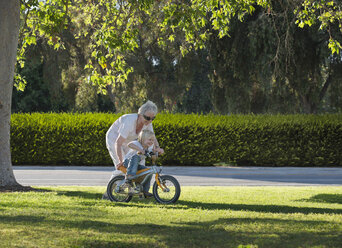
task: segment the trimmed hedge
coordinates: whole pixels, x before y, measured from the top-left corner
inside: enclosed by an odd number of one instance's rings
[[[310,115],[229,115],[231,116],[170,114],[160,113],[153,123],[156,134],[161,146],[166,152],[160,159],[160,163],[166,165],[210,165],[222,162],[239,165],[260,166],[342,166],[342,114]],[[13,164],[43,164],[54,165],[58,164],[73,165],[112,165],[105,143],[105,134],[109,127],[120,115],[99,113],[77,114],[46,114],[34,113],[32,114],[13,114],[11,125],[11,144]]]
[[[35,113],[31,114],[12,114],[11,123],[11,144],[12,160],[13,164],[38,164],[93,165],[110,164],[112,163],[107,151],[105,143],[105,133],[110,126],[118,117],[118,115],[106,114],[69,114],[65,113],[61,114],[53,113],[48,114]]]

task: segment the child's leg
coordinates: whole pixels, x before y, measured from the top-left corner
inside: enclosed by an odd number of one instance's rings
[[[145,176],[147,177],[145,182],[143,186],[143,190],[144,192],[148,192],[150,187],[151,177],[152,179],[152,174],[150,175]],[[144,169],[147,168],[149,168],[143,165],[138,165],[138,170]]]
[[[134,155],[133,157],[129,159],[127,166],[127,170],[126,174],[128,179],[129,179],[129,177],[135,176],[138,169],[138,167],[140,160],[140,156],[138,155]]]

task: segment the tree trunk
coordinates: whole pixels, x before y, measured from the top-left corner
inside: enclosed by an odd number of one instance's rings
[[[307,114],[311,114],[312,112],[312,104],[306,95],[302,95],[301,98],[302,102],[301,100],[303,106],[302,107],[304,113]]]
[[[18,184],[14,176],[11,162],[10,141],[10,129],[11,107],[14,72],[18,42],[20,15],[20,5],[19,0],[0,0],[0,186],[17,186]]]

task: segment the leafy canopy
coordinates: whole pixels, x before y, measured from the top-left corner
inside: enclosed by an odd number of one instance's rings
[[[241,21],[245,15],[251,13],[256,5],[267,6],[267,0],[239,0],[235,1],[201,0],[162,0],[158,1],[150,0],[130,0],[126,1],[118,0],[100,0],[94,1],[74,0],[72,6],[70,0],[23,0],[21,8],[22,18],[22,24],[20,40],[20,46],[18,52],[18,65],[23,67],[25,62],[25,51],[28,46],[36,44],[38,40],[45,40],[57,49],[65,48],[60,35],[69,23],[82,26],[82,32],[76,33],[76,38],[83,36],[91,39],[90,48],[93,52],[85,68],[89,73],[90,81],[98,86],[104,93],[107,85],[125,81],[133,68],[127,66],[125,55],[138,47],[140,30],[144,18],[148,17],[150,22],[153,21],[161,34],[158,40],[159,45],[164,45],[166,40],[174,41],[177,33],[182,32],[186,39],[179,47],[183,55],[191,50],[204,48],[206,41],[211,34],[211,30],[216,30],[220,38],[228,35],[230,21],[236,14]],[[73,19],[68,15],[69,8],[75,8],[82,13],[81,18]],[[25,80],[18,75],[17,87],[23,89]]]
[[[90,81],[99,87],[100,91],[106,93],[106,86],[125,82],[129,73],[133,71],[132,67],[127,66],[126,59],[128,52],[133,51],[138,47],[139,35],[142,31],[141,27],[146,18],[156,26],[161,34],[158,40],[158,45],[163,45],[167,41],[173,42],[177,34],[182,33],[185,38],[179,48],[183,55],[193,49],[200,49],[204,48],[209,37],[215,32],[220,38],[229,35],[230,22],[235,15],[241,20],[248,14],[252,13],[256,6],[269,7],[269,0],[236,0],[232,1],[206,0],[130,0],[126,1],[120,0],[98,0],[94,1],[80,0],[74,0],[71,6],[71,0],[22,0],[21,10],[22,22],[18,53],[18,66],[23,67],[25,63],[25,52],[28,46],[35,44],[40,40],[46,41],[56,49],[64,49],[64,44],[60,34],[71,24],[81,27],[74,38],[87,37],[90,41],[91,56],[85,68],[88,72]],[[329,40],[328,45],[332,53],[338,53],[342,47],[336,36],[336,30],[332,27],[338,27],[337,33],[342,34],[342,2],[334,0],[304,0],[300,8],[296,10],[298,27],[311,26],[318,22],[322,31],[328,32]],[[16,74],[16,88],[23,90],[25,83],[25,79]],[[77,18],[72,18],[69,14],[70,8],[81,13]]]
[[[303,28],[306,26],[311,26],[318,23],[320,25],[319,28],[321,30],[328,33],[329,39],[328,46],[332,53],[332,54],[336,53],[338,54],[342,48],[341,43],[336,37],[337,35],[342,33],[342,2],[335,0],[318,0],[320,1],[312,0],[305,0],[300,8],[296,12],[298,18],[296,22],[299,27]]]

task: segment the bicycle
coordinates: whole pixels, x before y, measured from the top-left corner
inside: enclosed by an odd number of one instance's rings
[[[143,187],[142,185],[147,181],[145,180],[150,180],[149,177],[155,175],[155,181],[152,188],[154,197],[157,202],[163,204],[170,204],[174,203],[179,199],[181,191],[180,185],[177,179],[170,175],[161,175],[162,169],[161,167],[157,166],[156,162],[158,155],[151,153],[152,165],[151,167],[137,171],[136,175],[134,176],[132,180],[127,180],[124,175],[118,175],[110,180],[107,186],[107,193],[110,201],[115,202],[130,202],[133,196],[139,196],[140,198],[144,198]],[[123,165],[119,169],[122,173],[126,174],[127,169]]]

